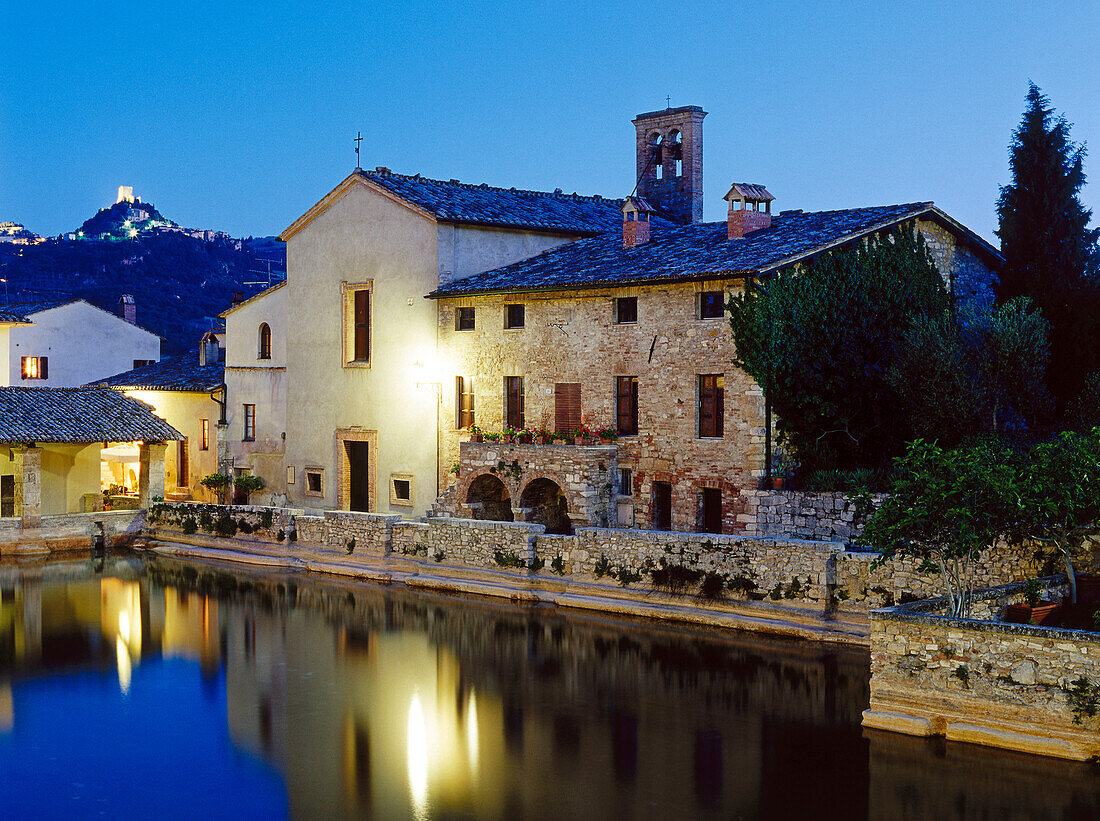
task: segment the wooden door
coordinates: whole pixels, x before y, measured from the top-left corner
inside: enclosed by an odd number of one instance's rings
[[[667,482],[655,481],[653,485],[652,515],[653,529],[666,531],[671,530],[672,500],[671,491],[671,484]]]

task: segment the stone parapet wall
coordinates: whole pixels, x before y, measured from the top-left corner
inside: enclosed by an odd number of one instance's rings
[[[358,512],[336,511],[324,511],[320,527],[309,530],[308,539],[301,529],[298,530],[298,541],[322,544],[328,547],[346,549],[351,546],[355,553],[382,556],[390,552],[392,533],[395,526],[403,520],[399,514],[377,514]]]
[[[804,539],[830,541],[850,541],[859,534],[859,527],[856,520],[854,505],[843,492],[815,492],[766,490],[760,491],[746,490],[741,493],[744,500],[743,512],[738,515],[738,524],[743,525],[745,536]],[[885,494],[876,494],[877,504],[885,498]]]
[[[1100,755],[1100,717],[1087,715],[1100,703],[1100,634],[1003,623],[989,620],[1002,614],[1005,604],[1022,599],[1023,584],[990,589],[979,595],[975,615],[985,618],[957,619],[942,616],[945,604],[941,598],[871,613],[871,707],[864,715],[865,726],[917,735],[941,735],[947,738],[1085,761]],[[1061,579],[1047,579],[1047,585],[1062,585]]]
[[[519,567],[530,567],[535,557],[535,539],[544,533],[543,525],[446,518],[419,523],[400,522],[393,525],[392,536],[392,547],[395,554],[426,557],[439,561],[454,562],[472,566],[500,569],[501,565],[498,556],[523,562]]]

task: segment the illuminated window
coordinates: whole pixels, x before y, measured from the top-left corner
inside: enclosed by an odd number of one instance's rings
[[[255,441],[255,404],[243,404],[244,414],[244,430],[243,441]]]
[[[456,331],[475,330],[475,309],[472,307],[461,307],[456,309]]]
[[[307,468],[304,469],[305,489],[304,494],[307,496],[324,496],[324,470],[321,468]]]
[[[258,359],[266,360],[271,358],[271,331],[268,323],[262,323],[259,328],[259,336]]]
[[[525,327],[525,306],[522,304],[509,304],[505,306],[505,329],[518,329]]]
[[[48,379],[48,357],[29,357],[21,357],[21,375],[22,379]]]
[[[408,506],[412,506],[412,492],[413,474],[401,473],[391,475],[391,486],[390,501],[391,505]]]
[[[205,451],[209,449],[209,419],[201,419],[201,429],[200,450]]]
[[[475,423],[474,408],[473,378],[469,377],[456,376],[456,430],[470,429]]]

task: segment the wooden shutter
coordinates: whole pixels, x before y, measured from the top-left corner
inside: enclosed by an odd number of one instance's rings
[[[39,358],[39,377],[42,379],[48,379],[48,357],[44,356]]]
[[[473,384],[473,379],[469,377],[456,376],[456,429],[470,429],[475,423]]]
[[[354,332],[354,357],[356,361],[369,361],[369,322],[370,318],[369,299],[369,290],[357,290],[354,297],[354,319],[355,323]]]
[[[617,427],[619,435],[636,435],[638,431],[638,377],[617,377],[616,405],[617,413]]]
[[[505,377],[506,407],[506,424],[512,428],[519,429],[524,427],[524,392],[523,377]]]
[[[188,439],[186,438],[178,442],[179,452],[177,483],[177,487],[187,487],[189,484],[189,458]]]
[[[699,379],[699,437],[723,437],[724,397],[724,375],[701,375]]]
[[[555,387],[555,427],[556,431],[567,433],[581,424],[581,383],[557,383]]]

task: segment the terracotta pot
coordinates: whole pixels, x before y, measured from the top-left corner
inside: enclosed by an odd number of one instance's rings
[[[785,482],[785,477],[781,476],[771,476],[771,483],[772,489],[777,490],[783,490]]]
[[[574,437],[574,444],[579,446],[588,444],[586,438],[582,436]]]
[[[469,441],[472,443],[482,443],[483,439],[481,434],[472,434]]]
[[[1005,621],[1009,623],[1049,626],[1057,626],[1061,624],[1062,618],[1062,605],[1054,603],[1042,603],[1037,605],[1017,604],[1006,606]]]
[[[547,444],[547,437],[543,436],[539,436],[535,438],[535,444],[539,445],[543,445]]]
[[[603,444],[610,444],[615,441],[614,437],[609,436],[605,437],[601,436],[599,441]]]

